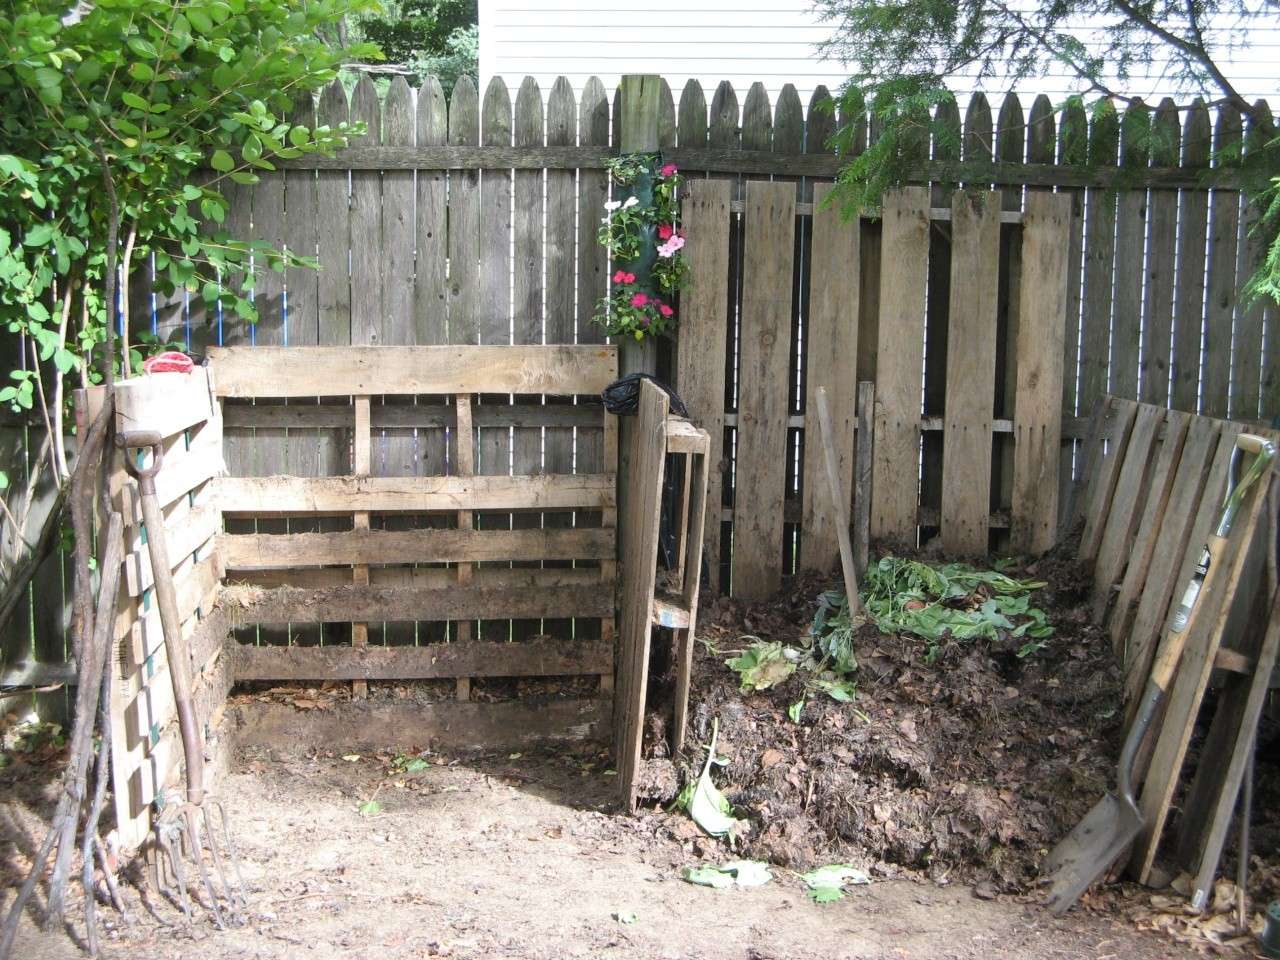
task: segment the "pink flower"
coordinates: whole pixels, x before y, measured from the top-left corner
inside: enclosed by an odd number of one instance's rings
[[[674,234],[674,226],[670,224],[660,224],[657,228],[657,235],[660,240],[669,240]]]
[[[632,296],[630,303],[632,307],[639,308],[645,307],[649,303],[649,298],[644,292],[638,292]]]
[[[677,235],[673,235],[661,245],[657,247],[657,253],[660,257],[667,258],[671,257],[685,245],[685,240],[681,237]]]
[[[668,305],[664,303],[659,303],[659,310],[662,316],[668,318],[674,315],[674,310]]]
[[[677,171],[677,166],[673,163],[666,163],[660,170],[660,175],[665,178],[673,176]]]
[[[625,282],[625,278],[626,274],[625,271],[619,270],[615,272],[612,278],[612,282],[616,284]]]
[[[634,283],[636,280],[636,276],[632,273],[626,273],[624,276],[624,282],[628,284]]]

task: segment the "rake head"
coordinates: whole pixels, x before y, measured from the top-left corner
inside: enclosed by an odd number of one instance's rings
[[[158,891],[180,906],[188,922],[192,921],[192,899],[209,910],[218,929],[225,929],[227,921],[237,925],[244,923],[247,904],[237,856],[224,806],[216,799],[206,796],[198,803],[183,802],[167,804],[157,819],[155,829],[156,849],[151,861],[153,881]],[[199,878],[195,893],[189,892],[189,884]]]

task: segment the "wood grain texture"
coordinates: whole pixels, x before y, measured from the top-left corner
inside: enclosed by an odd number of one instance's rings
[[[612,647],[599,641],[577,642],[546,638],[519,644],[495,643],[433,643],[415,647],[376,647],[363,650],[342,646],[317,647],[239,646],[231,652],[235,681],[262,680],[392,680],[477,677],[571,676],[600,672],[612,666]]]
[[[1203,543],[1203,537],[1192,541],[1193,531],[1205,494],[1207,480],[1219,470],[1234,440],[1224,436],[1221,422],[1201,417],[1192,417],[1166,508],[1161,516],[1147,574],[1139,595],[1131,626],[1126,635],[1126,702],[1134,703],[1143,688],[1173,600],[1186,581],[1180,579],[1191,542],[1197,554]],[[1215,478],[1214,496],[1221,495],[1221,477],[1219,473]]]
[[[1084,512],[1085,523],[1078,552],[1080,559],[1092,560],[1096,555],[1115,493],[1116,485],[1139,406],[1136,402],[1117,398],[1109,398],[1111,411],[1114,416],[1112,431],[1103,456],[1099,456],[1089,464],[1086,474],[1089,484]]]
[[[1163,406],[1168,403],[1174,312],[1174,293],[1178,208],[1177,190],[1153,189],[1149,198],[1146,239],[1147,261],[1143,306],[1140,375],[1140,400]],[[1175,104],[1166,97],[1157,107],[1153,123],[1153,139],[1150,157],[1152,165],[1177,157],[1180,138],[1179,115]]]
[[[816,389],[826,387],[832,412],[838,470],[843,486],[843,506],[847,515],[852,495],[857,413],[856,383],[847,369],[857,355],[859,331],[860,248],[861,230],[858,221],[845,221],[837,204],[826,203],[834,185],[822,183],[812,186],[815,208],[813,217],[806,355],[806,425],[803,472],[803,518],[801,526],[801,568],[828,572],[833,568],[839,550],[829,489],[822,481],[822,453],[814,420]]]
[[[1123,577],[1108,624],[1112,644],[1126,664],[1131,663],[1133,648],[1129,636],[1138,599],[1146,584],[1161,525],[1174,489],[1191,419],[1190,415],[1176,411],[1165,411],[1158,455],[1152,467],[1150,487],[1132,543],[1127,547],[1128,555]],[[1196,443],[1207,446],[1208,431],[1198,431]]]
[[[1199,711],[1225,627],[1232,610],[1243,569],[1255,536],[1261,528],[1265,536],[1268,526],[1258,522],[1266,502],[1271,479],[1269,475],[1249,491],[1229,535],[1221,570],[1210,571],[1198,602],[1205,606],[1190,631],[1167,703],[1139,803],[1145,828],[1135,841],[1128,869],[1142,884],[1148,881]]]
[[[712,508],[707,512],[704,547],[709,574],[708,593],[716,597],[726,585],[719,584],[722,554],[720,510],[729,463],[724,444],[724,411],[726,384],[725,350],[716,348],[727,341],[729,248],[730,244],[730,184],[723,180],[695,180],[688,183],[682,211],[682,224],[687,232],[685,251],[694,281],[681,293],[676,385],[694,423],[706,431],[710,439],[707,497]]]
[[[427,512],[431,511],[601,508],[614,505],[613,475],[593,474],[527,477],[499,476],[431,476],[400,478],[356,476],[305,478],[286,476],[254,478],[220,477],[214,486],[222,511],[233,514],[282,514],[299,513],[348,514],[354,511],[377,512]]]
[[[960,555],[974,556],[987,553],[989,534],[987,523],[991,499],[992,453],[992,420],[995,398],[998,274],[1000,263],[1000,194],[990,192],[962,191],[954,195],[952,209],[952,243],[941,509],[941,534],[944,551]]]
[[[296,622],[374,622],[422,620],[455,620],[488,618],[597,617],[609,615],[613,608],[613,596],[595,586],[547,587],[534,593],[487,585],[453,586],[444,589],[385,587],[363,584],[349,584],[330,588],[305,589],[279,588],[274,590],[237,586],[225,588],[224,594],[232,619],[238,624]]]
[[[746,186],[740,346],[740,366],[732,592],[739,597],[758,600],[772,595],[781,584],[783,508],[789,405],[787,393],[792,296],[792,276],[795,240],[795,185],[749,181]]]
[[[880,259],[878,342],[876,364],[876,406],[871,523],[871,538],[915,545],[921,403],[921,380],[926,277],[928,258],[928,190],[918,187],[908,187],[885,194]]]
[[[1114,395],[1131,399],[1138,399],[1139,359],[1142,314],[1144,247],[1146,233],[1147,195],[1146,190],[1119,190],[1116,214],[1116,244],[1112,311],[1111,360],[1107,390]],[[1122,170],[1146,170],[1151,140],[1151,115],[1146,105],[1139,100],[1127,106],[1121,123],[1120,164]]]
[[[1071,233],[1071,199],[1064,195],[1030,190],[1026,196],[1021,255],[1019,326],[1015,349],[1016,367],[1010,545],[1013,549],[1033,554],[1043,553],[1057,541],[1060,456],[1063,450],[1061,442],[1061,399],[1063,387],[1063,344],[1068,318],[1068,267]]]
[[[309,566],[364,564],[394,564],[510,560],[601,560],[615,556],[614,531],[596,528],[503,530],[483,531],[460,529],[358,530],[326,533],[224,535],[219,546],[228,569],[286,569]]]
[[[532,345],[515,348],[504,346],[440,346],[403,347],[392,350],[371,346],[339,348],[325,347],[211,348],[209,358],[217,395],[224,397],[263,397],[407,395],[444,395],[462,393],[541,393],[561,395],[589,395],[601,393],[616,369],[616,348],[608,345]]]
[[[1203,189],[1185,189],[1180,192],[1178,223],[1178,270],[1174,304],[1173,352],[1171,366],[1171,405],[1177,409],[1193,412],[1199,411],[1199,383],[1203,328],[1203,302],[1205,291],[1205,270],[1209,193]],[[1207,169],[1212,146],[1209,111],[1198,99],[1185,117],[1182,148],[1184,165],[1192,169]]]
[[[450,172],[448,190],[448,341],[452,344],[479,344],[478,326],[481,309],[479,296],[480,256],[480,208],[481,192],[480,175],[476,170]],[[459,78],[453,89],[448,118],[448,139],[451,146],[464,145],[473,149],[480,141],[480,106],[478,94],[471,78],[464,76]]]
[[[632,433],[634,482],[621,527],[621,553],[624,563],[621,577],[619,638],[614,724],[614,753],[618,774],[620,802],[626,811],[635,809],[635,780],[639,769],[644,724],[661,501],[666,455],[665,425],[669,404],[666,394],[647,381],[642,383],[635,429]]]
[[[1236,311],[1237,291],[1244,281],[1237,274],[1241,194],[1233,189],[1215,189],[1211,194],[1204,333],[1201,410],[1209,416],[1227,417],[1230,404],[1230,381],[1233,323]],[[1239,111],[1230,105],[1220,105],[1217,110],[1216,132],[1213,146],[1216,164],[1234,166],[1242,148],[1242,129]]]
[[[1164,421],[1164,408],[1140,403],[1117,477],[1114,494],[1099,539],[1094,563],[1092,603],[1093,619],[1098,623],[1102,622],[1109,607],[1114,587],[1128,560],[1147,495],[1154,481],[1153,467],[1157,459],[1155,452],[1159,430]]]

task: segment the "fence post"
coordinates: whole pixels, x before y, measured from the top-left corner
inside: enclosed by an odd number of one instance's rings
[[[619,148],[622,154],[637,153],[641,154],[656,153],[659,148],[658,128],[661,79],[658,75],[632,74],[622,76],[620,92],[621,100]],[[625,338],[619,340],[620,375],[640,372],[655,374],[657,369],[657,346],[654,338],[648,337],[641,341]]]

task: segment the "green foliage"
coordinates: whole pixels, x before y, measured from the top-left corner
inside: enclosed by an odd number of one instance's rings
[[[361,38],[376,45],[387,60],[410,69],[415,84],[428,75],[437,75],[447,95],[459,76],[478,76],[478,47],[477,2],[469,0],[392,0],[375,13],[354,18],[354,32]]]
[[[606,247],[617,269],[611,277],[610,293],[599,301],[594,319],[611,336],[627,336],[638,340],[666,333],[677,325],[671,299],[688,281],[689,269],[683,252],[684,236],[678,225],[681,178],[674,163],[661,164],[654,155],[627,155],[611,160],[608,164],[613,183],[627,192],[625,199],[608,201],[598,234],[598,242]]]
[[[1026,656],[1042,648],[1043,642],[1055,632],[1043,611],[1031,605],[1030,594],[1046,584],[1038,581],[1018,580],[994,570],[981,570],[960,562],[934,566],[904,558],[886,556],[867,569],[861,598],[868,614],[883,632],[912,634],[926,640],[928,659],[935,659],[946,636],[959,640],[981,638],[993,640],[1003,635],[1024,640],[1018,656]],[[813,629],[817,642],[833,649],[843,649],[853,637],[843,596],[829,593],[822,596]]]
[[[1247,295],[1280,299],[1280,149],[1272,115],[1241,97],[1218,57],[1250,46],[1250,25],[1267,16],[1252,0],[1194,0],[1168,4],[1050,0],[1019,4],[942,0],[817,0],[818,12],[836,27],[822,54],[850,65],[850,76],[829,108],[841,117],[831,143],[850,160],[842,168],[834,197],[848,215],[876,212],[885,189],[907,180],[930,155],[959,157],[954,127],[943,121],[938,108],[952,98],[946,83],[957,74],[976,86],[993,79],[1002,90],[1016,88],[1042,75],[1051,65],[1075,78],[1080,94],[1095,100],[1094,111],[1115,110],[1111,101],[1125,105],[1135,102],[1125,92],[1130,76],[1153,73],[1190,95],[1238,108],[1253,129],[1265,132],[1243,156],[1220,154],[1218,160],[1238,163],[1245,191],[1269,210],[1256,229],[1269,250],[1264,263],[1247,288]],[[1177,144],[1147,118],[1126,109],[1125,144],[1176,164]],[[1088,156],[1085,130],[1066,136],[1061,162],[1093,166],[1103,158]],[[1080,23],[1088,22],[1089,46],[1080,41]]]
[[[831,864],[817,868],[801,875],[801,880],[805,885],[809,896],[817,903],[828,903],[843,899],[843,887],[850,885],[863,885],[871,883],[867,872],[850,864]]]
[[[783,681],[796,671],[796,660],[787,656],[788,648],[775,641],[757,641],[740,655],[726,660],[726,665],[739,675],[742,693],[767,689]]]
[[[329,0],[301,5],[281,0],[213,0],[191,3],[174,0],[108,0],[94,4],[74,23],[61,20],[67,4],[41,0],[0,21],[5,50],[0,66],[0,125],[8,152],[0,159],[0,316],[10,332],[29,335],[61,373],[76,370],[91,378],[88,356],[103,337],[107,312],[99,294],[111,208],[103,177],[109,178],[119,201],[121,239],[131,238],[136,261],[154,254],[159,292],[167,295],[182,287],[250,321],[257,317],[252,304],[253,272],[246,269],[240,290],[231,290],[219,280],[250,261],[277,270],[300,259],[231,236],[220,228],[228,205],[220,189],[228,182],[253,183],[259,171],[276,169],[274,161],[341,147],[349,130],[294,126],[285,119],[296,101],[333,78],[347,52],[328,48],[315,33],[329,19],[370,5],[362,0]],[[56,287],[62,297],[73,292],[85,309],[60,309],[51,299]]]

